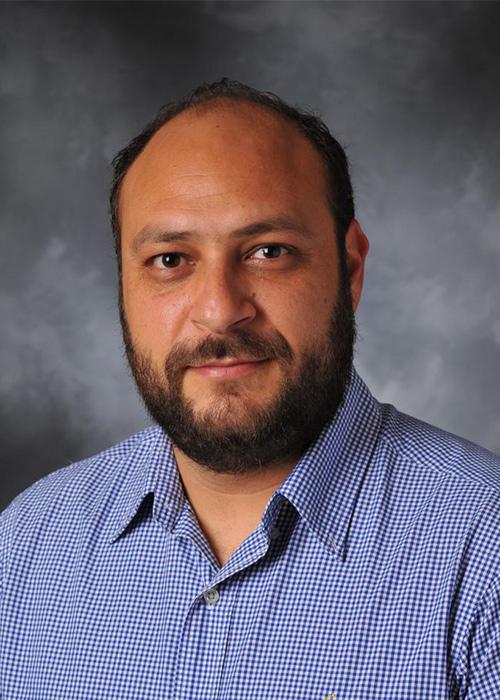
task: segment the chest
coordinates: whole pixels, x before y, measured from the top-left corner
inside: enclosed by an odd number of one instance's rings
[[[145,526],[136,530],[111,550],[82,552],[81,563],[65,564],[64,553],[51,562],[34,561],[30,575],[10,585],[4,609],[4,696],[13,700],[119,698],[194,700],[265,700],[288,698],[304,700],[365,700],[419,697],[449,698],[446,577],[402,573],[402,561],[393,561],[393,567],[339,562],[308,530],[298,525],[288,539],[278,540],[266,550],[262,539],[250,537],[232,558],[233,566],[216,572],[196,542],[182,537],[153,539]]]

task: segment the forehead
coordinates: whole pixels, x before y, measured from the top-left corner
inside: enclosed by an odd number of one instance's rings
[[[273,214],[277,209],[298,210],[319,204],[327,209],[327,183],[326,168],[317,150],[292,121],[268,108],[241,101],[223,100],[185,111],[168,122],[156,132],[130,167],[123,181],[120,199],[120,218],[123,230],[134,231],[144,224],[144,218],[154,219],[168,213],[178,218],[194,216],[200,212],[205,216],[213,214],[230,218],[236,210],[240,218],[247,212],[250,221],[256,206]]]

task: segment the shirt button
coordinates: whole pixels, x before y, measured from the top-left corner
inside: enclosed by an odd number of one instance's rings
[[[209,606],[216,604],[220,597],[218,591],[214,588],[206,591],[205,591],[203,595],[206,602]]]

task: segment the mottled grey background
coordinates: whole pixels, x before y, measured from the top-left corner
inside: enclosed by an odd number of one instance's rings
[[[229,76],[278,93],[289,101],[318,109],[350,154],[358,216],[371,242],[364,296],[359,312],[358,368],[377,397],[500,453],[499,361],[500,357],[499,113],[500,91],[499,3],[346,2],[14,3],[0,5],[0,64],[1,406],[0,507],[40,476],[118,441],[147,423],[124,363],[115,304],[115,269],[107,216],[109,160],[161,105],[204,80]]]

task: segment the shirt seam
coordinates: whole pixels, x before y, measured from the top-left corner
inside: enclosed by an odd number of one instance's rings
[[[388,421],[384,419],[381,426],[380,443],[384,443],[388,447],[400,458],[407,464],[424,469],[431,469],[437,475],[444,476],[459,482],[467,483],[483,489],[488,495],[500,496],[500,487],[492,486],[486,483],[482,479],[472,477],[466,474],[451,471],[450,467],[443,467],[436,464],[432,461],[426,462],[421,461],[412,456],[407,454],[403,445],[398,438],[393,435],[388,435],[385,431]],[[455,459],[452,463],[459,464]]]

